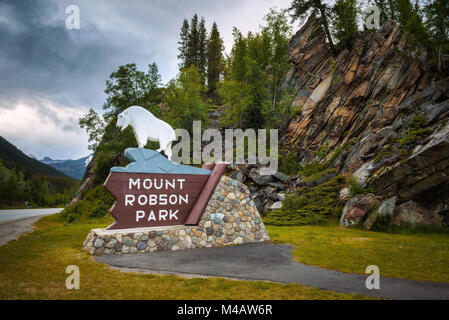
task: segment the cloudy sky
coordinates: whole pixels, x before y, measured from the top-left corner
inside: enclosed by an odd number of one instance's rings
[[[200,0],[135,0],[131,1],[103,0],[68,1],[62,0],[0,0],[0,134],[27,154],[32,154],[40,159],[46,156],[59,159],[80,158],[89,153],[87,135],[78,125],[78,120],[91,106],[100,112],[105,98],[104,90],[105,81],[118,66],[128,63],[137,63],[139,69],[146,70],[148,63],[157,62],[164,84],[177,74],[177,43],[183,18],[190,18],[196,13],[206,18],[207,30],[216,20],[228,52],[232,44],[232,27],[236,26],[244,32],[258,29],[270,7],[287,8],[292,0],[230,0],[222,1]],[[80,30],[68,30],[65,23],[67,16],[65,10],[68,5],[78,5],[80,12]]]

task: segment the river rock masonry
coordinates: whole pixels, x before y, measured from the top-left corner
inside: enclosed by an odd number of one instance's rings
[[[93,255],[106,255],[125,254],[148,253],[158,251],[173,251],[200,248],[205,248],[265,242],[270,239],[254,202],[251,198],[247,186],[223,175],[208,205],[198,226],[180,226],[119,230],[94,229],[90,232],[85,241],[83,247]]]

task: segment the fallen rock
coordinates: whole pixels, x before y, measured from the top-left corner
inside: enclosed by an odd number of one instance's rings
[[[251,170],[249,175],[252,181],[258,185],[261,186],[267,185],[271,182],[273,181],[273,177],[270,175],[263,175],[259,174],[257,170],[253,168]]]
[[[370,211],[374,208],[379,205],[379,201],[374,194],[368,194],[366,195],[358,195],[349,200],[345,206],[340,220],[340,226],[348,227],[360,223],[366,215]]]
[[[397,226],[402,225],[415,226],[419,224],[442,226],[442,219],[439,215],[432,211],[426,209],[416,202],[411,200],[400,205],[396,210],[393,218],[392,223]]]
[[[290,179],[291,178],[287,175],[283,173],[278,171],[279,172],[276,172],[273,176],[277,179],[283,182],[288,182]]]
[[[348,201],[349,200],[351,195],[350,190],[349,188],[345,188],[340,191],[339,198],[340,203],[344,203]]]
[[[397,197],[393,197],[393,198],[383,201],[378,210],[375,210],[370,213],[367,218],[363,226],[364,230],[371,230],[375,222],[379,219],[385,218],[385,219],[389,220],[393,217],[394,213],[396,207]]]
[[[281,209],[283,206],[283,202],[281,201],[277,201],[279,202],[276,202],[269,207],[269,209],[274,211],[277,210]]]
[[[237,170],[229,177],[232,179],[236,180],[241,183],[244,183],[246,181],[246,177],[244,173],[242,171],[238,170]]]
[[[281,183],[278,183],[272,182],[270,183],[269,184],[269,185],[278,189],[284,190],[286,187],[286,185]]]

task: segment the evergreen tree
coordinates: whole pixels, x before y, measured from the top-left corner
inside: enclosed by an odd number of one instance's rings
[[[198,52],[198,58],[197,65],[196,65],[199,73],[202,85],[203,85],[204,87],[207,64],[207,31],[205,25],[205,19],[201,17],[198,33],[199,31]]]
[[[180,34],[180,41],[177,43],[179,44],[178,51],[179,51],[178,58],[180,61],[180,65],[179,63],[180,68],[183,68],[187,66],[188,47],[189,33],[189,24],[187,20],[188,19],[184,19]]]
[[[331,50],[335,55],[336,52],[329,28],[329,22],[330,10],[327,4],[326,4],[321,0],[293,0],[289,9],[289,10],[293,12],[291,15],[294,21],[299,19],[300,20],[304,19],[308,14],[312,10],[320,13],[321,24],[326,34]]]
[[[198,63],[199,59],[198,55],[199,51],[199,44],[200,40],[199,27],[198,17],[196,13],[192,19],[190,25],[190,29],[188,37],[187,46],[186,62],[185,67],[189,68],[192,64],[198,67]]]
[[[332,18],[333,26],[333,36],[337,39],[339,44],[345,48],[349,48],[358,32],[357,17],[358,17],[359,9],[357,6],[357,0],[337,0],[333,8]]]
[[[257,33],[248,32],[245,38],[238,29],[234,28],[234,44],[227,62],[228,69],[225,78],[218,91],[223,101],[228,107],[225,111],[222,123],[225,127],[256,128],[280,128],[284,126],[283,119],[288,118],[288,110],[290,103],[285,99],[287,92],[282,89],[282,80],[289,66],[287,53],[291,32],[286,11],[277,11],[272,9],[265,19],[266,25]]]
[[[390,20],[394,20],[391,13],[391,9],[390,6],[392,2],[391,0],[373,0],[375,1],[369,3],[375,5],[379,9],[380,17],[380,25],[383,25],[386,21]]]
[[[399,24],[406,32],[409,40],[414,46],[419,47],[427,45],[428,36],[427,31],[421,17],[422,14],[418,2],[416,2],[414,7],[410,0],[396,0],[397,20]]]
[[[192,134],[193,130],[192,126],[194,121],[203,121],[203,128],[205,127],[204,122],[207,121],[206,110],[206,106],[201,98],[203,87],[197,69],[194,64],[189,67],[182,69],[178,77],[169,83],[166,92],[166,101],[170,109],[168,120],[174,127],[186,129]]]
[[[424,9],[426,17],[426,22],[430,35],[430,40],[433,53],[436,58],[436,63],[438,71],[446,70],[448,67],[445,63],[444,59],[442,58],[444,54],[449,54],[449,1],[445,0],[434,0],[428,2]]]
[[[210,34],[208,42],[207,53],[207,60],[208,64],[207,67],[208,93],[213,99],[217,99],[217,88],[220,77],[222,66],[222,60],[223,56],[222,52],[224,48],[223,41],[220,36],[217,25],[214,21]]]
[[[233,80],[240,81],[246,83],[246,64],[247,44],[246,40],[238,29],[234,27],[233,29],[234,43],[231,54],[232,55],[231,62],[231,72],[230,76]]]

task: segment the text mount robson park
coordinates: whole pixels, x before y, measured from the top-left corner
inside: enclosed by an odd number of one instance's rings
[[[153,173],[127,173],[127,171],[135,171],[132,164],[127,168],[113,168],[110,175],[106,181],[105,188],[117,199],[110,213],[116,218],[117,222],[108,229],[112,230],[119,229],[140,228],[197,224],[201,215],[226,168],[226,164],[209,164],[204,167],[215,170],[202,169],[175,164],[170,162],[160,154],[154,151],[145,149],[128,149],[125,154],[132,159],[144,159],[146,166],[152,168]]]
[[[126,167],[113,167],[104,185],[116,200],[110,211],[116,222],[106,229],[92,229],[82,246],[93,255],[105,255],[147,253],[158,251],[170,251],[264,242],[270,239],[247,186],[224,175],[227,168],[227,163],[207,163],[201,168],[174,163],[170,160],[172,153],[171,146],[176,137],[173,129],[166,123],[158,119],[145,109],[138,107],[131,107],[118,116],[118,127],[124,128],[131,126],[140,147],[125,149],[125,156],[132,162]],[[147,140],[159,142],[162,149],[155,151],[143,148]],[[168,157],[162,155],[162,150]]]

